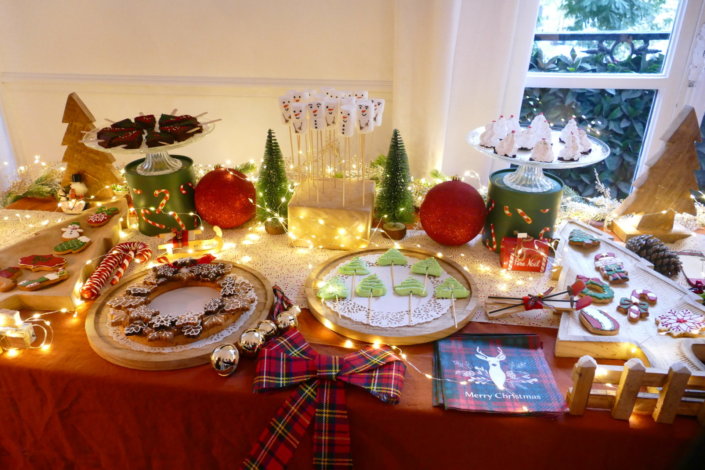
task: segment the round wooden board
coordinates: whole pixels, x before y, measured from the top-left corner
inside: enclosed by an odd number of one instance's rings
[[[456,328],[450,311],[435,320],[417,325],[389,328],[371,326],[343,317],[339,317],[337,313],[325,305],[316,295],[315,285],[340,263],[357,256],[385,253],[388,249],[368,249],[345,253],[331,258],[318,266],[310,273],[305,285],[305,291],[310,311],[323,325],[338,333],[353,339],[373,343],[400,345],[420,344],[443,338],[463,328],[474,316],[478,300],[477,296],[478,288],[467,272],[459,265],[453,261],[437,257],[432,253],[424,250],[401,248],[400,251],[407,257],[419,259],[435,257],[444,270],[470,290],[471,294],[468,298],[455,300],[458,327]]]
[[[121,294],[127,287],[148,274],[151,270],[145,270],[128,277],[125,281],[103,293],[99,299],[95,301],[88,313],[85,324],[89,344],[98,355],[115,364],[125,367],[144,370],[168,370],[192,367],[208,363],[210,359],[210,354],[217,345],[216,343],[182,351],[166,353],[141,351],[130,349],[121,344],[114,341],[108,329],[107,318],[109,308],[106,304],[113,296]],[[254,327],[257,322],[266,318],[274,299],[271,285],[267,279],[258,272],[248,267],[220,260],[233,266],[232,274],[238,275],[249,281],[253,286],[257,296],[257,304],[254,311],[241,327],[219,343],[236,343],[244,329]]]

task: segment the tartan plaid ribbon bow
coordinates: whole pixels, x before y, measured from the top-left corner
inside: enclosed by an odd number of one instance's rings
[[[406,367],[389,349],[369,347],[343,356],[328,356],[316,353],[297,329],[290,329],[281,336],[270,341],[261,351],[257,361],[254,392],[263,392],[299,385],[276,412],[272,420],[263,431],[242,465],[242,469],[284,469],[291,459],[302,437],[313,420],[314,424],[313,444],[314,448],[313,467],[320,469],[351,468],[353,464],[351,454],[350,428],[347,411],[344,386],[344,382],[363,388],[383,402],[393,404],[398,403],[403,384]]]

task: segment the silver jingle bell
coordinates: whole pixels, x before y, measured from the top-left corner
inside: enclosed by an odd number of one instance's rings
[[[277,332],[277,325],[273,321],[269,320],[262,320],[257,324],[256,329],[258,330],[263,334],[265,341],[266,341],[276,336]]]
[[[294,328],[298,326],[298,322],[297,315],[293,313],[289,310],[282,312],[277,316],[276,321],[278,328],[283,331],[288,329],[294,327]]]
[[[246,329],[241,335],[238,345],[243,354],[250,356],[255,356],[264,344],[264,336],[262,332],[257,329]]]
[[[240,354],[237,348],[232,344],[224,344],[215,348],[210,356],[211,364],[217,374],[223,377],[226,377],[234,373],[238,367]]]

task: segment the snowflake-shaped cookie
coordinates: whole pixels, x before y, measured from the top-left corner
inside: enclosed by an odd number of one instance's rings
[[[133,296],[137,296],[142,297],[147,296],[154,290],[156,286],[152,285],[142,284],[139,284],[128,287],[125,292],[128,295]]]
[[[219,297],[214,297],[209,300],[203,307],[204,313],[211,315],[216,313],[223,309],[224,304],[223,300]]]
[[[168,329],[162,330],[151,330],[148,334],[147,332],[147,337],[149,341],[156,341],[161,340],[168,341],[172,341],[174,337],[174,332]]]
[[[201,333],[203,329],[200,323],[200,321],[198,324],[194,325],[192,324],[186,325],[182,328],[182,332],[186,337],[190,337],[193,338],[198,337]]]
[[[146,326],[144,322],[140,321],[136,321],[127,326],[124,331],[126,336],[139,335],[142,333]]]
[[[698,336],[701,331],[705,330],[705,316],[687,309],[670,309],[667,313],[661,314],[656,317],[656,322],[658,326],[658,330],[675,337],[690,336]]]
[[[242,312],[249,309],[249,302],[237,297],[228,297],[224,299],[224,304],[223,311],[230,314],[238,312]]]
[[[118,309],[128,309],[138,307],[146,302],[146,298],[142,297],[126,296],[118,296],[110,300],[107,304],[110,307]]]
[[[199,313],[188,312],[178,316],[175,323],[176,327],[181,327],[187,325],[195,325],[200,324],[202,315]]]
[[[160,313],[156,310],[146,305],[141,305],[136,308],[130,309],[129,314],[130,321],[141,321],[147,323],[151,321],[152,317]]]
[[[111,309],[110,314],[110,324],[113,326],[121,326],[126,323],[128,319],[128,315],[125,311],[119,310]]]
[[[203,325],[204,329],[210,329],[210,328],[223,325],[225,321],[225,315],[219,313],[208,315],[204,316],[203,321]]]
[[[158,314],[151,318],[150,323],[150,327],[157,330],[166,329],[170,328],[173,323],[173,318],[169,315],[162,314]]]

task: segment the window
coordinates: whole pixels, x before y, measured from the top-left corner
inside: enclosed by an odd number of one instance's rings
[[[536,113],[543,112],[551,123],[560,127],[573,116],[591,134],[603,140],[610,146],[611,156],[600,164],[573,170],[560,170],[556,173],[570,187],[583,196],[595,196],[595,172],[615,197],[624,198],[629,193],[633,181],[645,161],[644,155],[651,154],[673,116],[672,110],[688,63],[690,44],[699,14],[698,2],[683,0],[541,0],[521,112],[522,120],[531,120]]]

